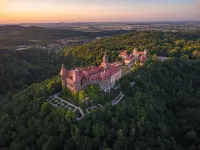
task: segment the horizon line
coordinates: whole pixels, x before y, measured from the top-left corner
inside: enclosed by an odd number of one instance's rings
[[[199,20],[164,20],[160,21],[162,20],[155,21],[157,20],[150,21],[146,20],[148,21],[143,20],[145,21],[72,21],[66,22],[68,21],[64,22],[66,21],[62,22],[64,21],[54,22],[28,22],[12,23],[0,23],[0,25],[13,25],[28,24],[51,24],[56,23],[54,24],[63,23],[148,23],[159,22],[157,23],[162,22],[200,22],[200,18]]]

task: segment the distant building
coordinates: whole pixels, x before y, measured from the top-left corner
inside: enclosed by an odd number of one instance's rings
[[[116,64],[112,64],[108,62],[108,57],[106,52],[105,51],[103,58],[103,60],[100,66],[93,66],[86,68],[76,68],[75,70],[71,70],[67,71],[64,66],[63,64],[60,72],[63,88],[67,88],[73,91],[80,92],[78,91],[84,90],[90,85],[95,84],[99,86],[101,90],[104,90],[105,92],[109,92],[112,87],[114,86],[115,82],[121,78],[121,74],[122,74],[120,65]]]
[[[134,54],[130,54],[127,58],[124,59],[124,63],[127,65],[128,65],[134,61],[135,59],[135,58]]]
[[[142,52],[137,51],[137,49],[135,49],[133,50],[133,54],[137,60],[138,58],[140,62],[140,66],[141,64],[142,66],[147,59],[147,55],[148,51],[146,50],[145,50]]]
[[[119,57],[123,58],[123,59],[127,58],[128,54],[127,56],[127,50],[122,50],[124,51],[120,52]]]
[[[132,30],[134,28],[131,26],[126,26],[126,27],[122,29],[124,30]]]
[[[142,51],[144,52],[137,51],[137,49],[135,48],[132,53],[133,54],[127,55],[126,50],[121,52],[119,55],[120,58],[121,56],[124,60],[124,63],[127,65],[131,64],[133,61],[138,60],[139,60],[141,65],[143,65],[143,64],[147,59],[147,50]],[[126,58],[125,56],[126,54]]]

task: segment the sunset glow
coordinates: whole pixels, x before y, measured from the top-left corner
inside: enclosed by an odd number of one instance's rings
[[[89,21],[162,21],[169,20],[167,21],[180,20],[200,20],[199,5],[199,0],[122,0],[61,0],[0,0],[0,23],[11,23],[34,22],[66,22]]]

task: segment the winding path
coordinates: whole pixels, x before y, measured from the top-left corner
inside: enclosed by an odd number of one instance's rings
[[[86,112],[89,113],[91,113],[88,111],[96,108],[99,106],[100,107],[104,107],[100,104],[93,106],[86,109]]]
[[[121,92],[120,93],[112,102],[112,106],[116,105],[122,100],[125,95]]]

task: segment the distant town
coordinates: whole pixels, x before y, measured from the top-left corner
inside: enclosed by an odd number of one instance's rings
[[[200,29],[200,22],[196,21],[197,22],[187,21],[184,21],[180,22],[141,22],[135,23],[127,22],[129,23],[123,22],[114,22],[116,23],[108,22],[99,23],[93,22],[88,22],[66,23],[26,23],[14,25],[13,26],[27,27],[34,28],[46,28],[52,30],[70,30],[76,32],[90,33],[91,35],[100,32],[104,33],[108,32],[117,32],[124,31],[128,32],[135,31],[152,31],[173,32],[186,32],[199,31]],[[109,37],[109,33],[108,34],[100,36],[81,36],[73,37],[61,38],[61,37],[44,43],[43,39],[30,39],[26,38],[26,39],[29,43],[25,42],[22,44],[23,42],[19,44],[11,45],[0,44],[1,48],[11,48],[17,50],[17,51],[29,49],[38,49],[52,51],[57,52],[63,48],[68,46],[72,46],[76,45],[83,44],[93,41],[96,41],[103,38]],[[4,32],[0,30],[0,38],[2,34],[3,39],[5,37]]]
[[[92,32],[101,31],[120,30],[128,30],[147,31],[157,31],[170,32],[168,31],[174,32],[178,32],[182,31],[183,32],[200,30],[200,22],[198,21],[175,21],[177,22],[169,21],[161,21],[159,22],[103,22],[99,23],[95,22],[87,22],[67,23],[43,23],[35,24],[37,23],[29,24],[19,24],[22,26],[32,26],[45,27],[52,28],[67,29],[71,29],[81,31],[94,31]]]

